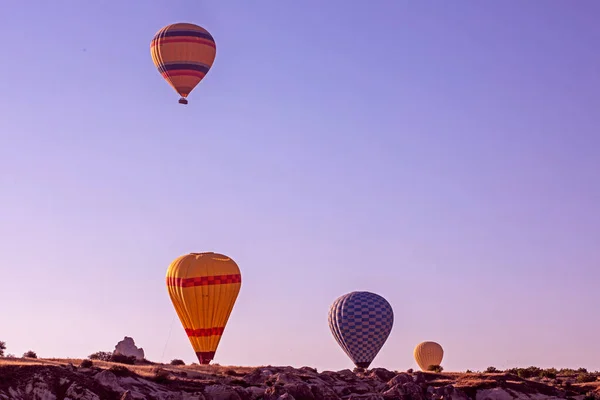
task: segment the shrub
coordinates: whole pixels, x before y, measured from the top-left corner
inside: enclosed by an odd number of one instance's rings
[[[575,370],[570,368],[561,368],[558,372],[559,375],[569,376],[573,376],[577,374]]]
[[[110,352],[99,351],[97,352],[92,354],[87,357],[91,360],[110,361],[112,356],[112,353]]]
[[[581,373],[588,373],[588,370],[585,368],[581,367],[579,368],[578,368],[576,372]]]
[[[91,368],[93,366],[93,362],[90,360],[88,359],[86,359],[82,361],[80,365],[81,368]]]
[[[4,357],[4,352],[6,349],[6,343],[4,341],[0,341],[0,357]]]
[[[37,359],[38,358],[36,353],[34,351],[30,350],[26,352],[23,355],[24,358],[33,358]]]
[[[408,374],[411,374],[415,371],[411,368],[406,371]]]
[[[509,373],[514,374],[518,376],[523,379],[529,379],[536,376],[540,377],[543,371],[543,370],[539,368],[534,366],[531,366],[527,368],[512,368],[507,370],[506,372]]]
[[[593,382],[597,380],[597,378],[595,375],[587,373],[580,373],[577,377],[577,382],[582,383],[584,383]]]
[[[118,363],[131,365],[135,364],[136,358],[135,356],[126,356],[119,353],[116,353],[111,355],[110,361]]]
[[[556,379],[557,375],[557,370],[553,368],[549,368],[541,371],[540,376],[541,377],[543,378]]]
[[[471,373],[473,372],[469,369],[468,369],[464,372],[467,373]]]
[[[488,367],[485,371],[485,373],[495,373],[499,372],[498,369],[492,366]]]
[[[181,365],[185,365],[185,362],[183,360],[179,359],[174,359],[172,360],[171,360],[170,364],[174,366]]]
[[[443,367],[439,365],[432,365],[428,366],[427,370],[432,372],[441,373],[443,371]]]

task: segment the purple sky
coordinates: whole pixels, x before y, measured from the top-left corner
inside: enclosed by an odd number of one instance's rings
[[[0,77],[0,339],[7,342],[8,352],[19,355],[32,348],[41,357],[83,357],[98,350],[111,350],[124,335],[132,336],[152,361],[180,358],[190,363],[196,359],[167,295],[164,278],[169,262],[187,252],[215,251],[230,255],[242,268],[243,286],[216,355],[216,363],[242,365],[311,365],[323,370],[353,367],[326,326],[328,308],[336,297],[353,290],[370,290],[387,298],[397,315],[392,334],[372,365],[396,369],[415,367],[411,350],[422,340],[436,340],[444,346],[446,371],[534,365],[600,368],[598,333],[600,242],[600,3],[595,0],[565,1],[430,2],[416,1],[203,1],[36,1],[3,3],[0,32],[4,38]],[[179,20],[203,25],[216,37],[217,55],[213,68],[183,106],[151,62],[149,44],[157,29]]]

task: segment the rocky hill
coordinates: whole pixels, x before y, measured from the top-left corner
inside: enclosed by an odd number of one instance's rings
[[[214,366],[128,365],[106,362],[82,360],[32,359],[0,359],[0,399],[31,400],[114,400],[124,399],[175,400],[415,400],[442,399],[447,400],[578,399],[594,399],[600,382],[577,382],[576,377],[560,376],[553,378],[524,379],[512,373],[445,373],[399,372],[376,368],[362,372],[354,372],[350,370],[318,372],[311,368],[274,367],[270,366],[251,368]]]

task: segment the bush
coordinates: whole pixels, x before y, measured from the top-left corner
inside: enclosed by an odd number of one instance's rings
[[[0,341],[0,357],[4,357],[4,352],[6,349],[6,343],[2,341]]]
[[[81,368],[91,368],[93,366],[93,362],[90,360],[88,359],[86,359],[82,361],[80,365]]]
[[[174,366],[181,365],[185,365],[185,362],[182,360],[178,359],[174,359],[172,360],[171,360],[170,364]]]
[[[119,353],[116,353],[111,355],[110,361],[118,363],[131,365],[135,364],[136,358],[135,356],[126,356]]]
[[[498,369],[492,366],[488,367],[485,371],[485,373],[497,373],[499,372]]]
[[[415,371],[411,368],[406,371],[408,374],[411,374]]]
[[[584,383],[593,382],[597,380],[597,378],[595,375],[587,373],[580,373],[577,377],[577,382],[582,383]]]
[[[471,373],[473,372],[469,369],[468,369],[464,372],[467,373]]]
[[[559,375],[568,376],[574,376],[578,373],[573,369],[569,368],[561,368],[558,372]]]
[[[110,361],[112,356],[112,353],[110,352],[99,351],[88,356],[89,359],[91,360]]]
[[[505,371],[508,373],[514,374],[516,375],[523,379],[529,379],[536,376],[540,377],[543,371],[543,370],[539,368],[534,366],[531,366],[527,368],[512,368]]]
[[[557,370],[553,368],[549,368],[542,371],[541,370],[540,377],[544,378],[555,379],[556,379],[557,375]]]
[[[38,358],[36,353],[34,351],[30,350],[26,352],[23,355],[24,358],[33,358],[37,359]]]
[[[427,369],[427,370],[432,372],[441,373],[443,371],[443,367],[439,365],[430,365]]]

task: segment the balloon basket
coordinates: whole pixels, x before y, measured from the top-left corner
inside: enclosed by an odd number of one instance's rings
[[[188,103],[187,99],[186,99],[182,97],[183,98],[179,99],[179,104],[186,104],[184,105],[188,104]]]

